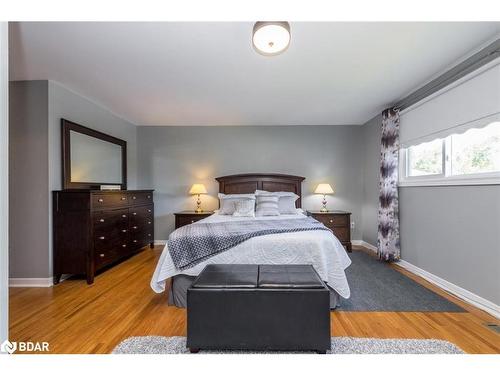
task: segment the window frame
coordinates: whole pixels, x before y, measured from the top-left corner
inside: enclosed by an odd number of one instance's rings
[[[404,172],[405,179],[410,180],[418,181],[427,180],[434,180],[441,179],[445,177],[445,149],[444,140],[442,140],[442,160],[441,162],[442,172],[437,174],[432,174],[416,176],[410,176],[409,174],[410,168],[409,147],[405,149],[404,158],[403,156],[404,166]]]
[[[451,175],[452,169],[452,160],[451,156],[452,146],[451,135],[442,139],[442,145],[443,149],[442,158],[442,169],[443,173],[439,174],[426,175],[422,176],[409,176],[409,147],[399,149],[399,181],[398,186],[402,187],[421,186],[442,186],[465,185],[500,185],[500,171],[468,174],[456,175]]]

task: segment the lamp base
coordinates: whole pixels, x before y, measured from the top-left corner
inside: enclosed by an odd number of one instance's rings
[[[323,198],[322,205],[323,205],[320,211],[321,212],[328,212],[328,210],[326,206],[327,204],[326,195],[324,195]]]
[[[203,211],[201,207],[201,201],[199,193],[197,196],[197,207],[195,211],[197,213],[202,213]]]

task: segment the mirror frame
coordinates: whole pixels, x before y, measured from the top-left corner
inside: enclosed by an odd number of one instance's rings
[[[62,181],[63,189],[67,190],[70,189],[99,189],[101,185],[110,185],[111,183],[93,181],[85,182],[71,182],[71,150],[70,131],[74,131],[94,138],[121,146],[122,158],[122,182],[120,183],[122,191],[127,189],[127,142],[123,140],[75,123],[65,119],[61,119],[62,138]]]

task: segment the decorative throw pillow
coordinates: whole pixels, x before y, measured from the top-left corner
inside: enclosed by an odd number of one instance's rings
[[[278,201],[279,203],[279,196],[272,194],[259,194],[256,198],[256,216],[280,216]]]
[[[218,195],[220,203],[219,215],[233,215],[236,209],[236,203],[239,201],[251,200],[251,201],[255,202],[255,194],[225,194],[219,193]]]
[[[233,216],[238,217],[255,217],[255,200],[253,199],[247,199],[245,200],[240,200],[236,201],[235,206],[235,210],[233,214]]]
[[[279,210],[280,214],[297,214],[296,210],[295,203],[299,196],[292,192],[269,192],[261,190],[256,190],[255,194],[258,198],[259,195],[268,195],[270,194],[279,196],[279,203],[278,201]]]

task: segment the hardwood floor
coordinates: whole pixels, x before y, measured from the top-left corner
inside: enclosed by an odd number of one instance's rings
[[[186,321],[185,310],[166,305],[166,294],[156,295],[149,287],[151,276],[162,247],[157,247],[152,250],[148,249],[96,277],[95,284],[88,286],[84,280],[67,280],[52,288],[10,288],[10,338],[15,341],[49,341],[51,353],[108,353],[122,340],[130,336],[157,335],[167,336],[186,335]],[[466,309],[466,313],[383,312],[331,312],[332,335],[337,336],[392,338],[433,338],[447,340],[456,344],[468,353],[500,353],[500,335],[485,327],[485,323],[500,323],[495,318],[467,304],[397,266],[393,267]]]

